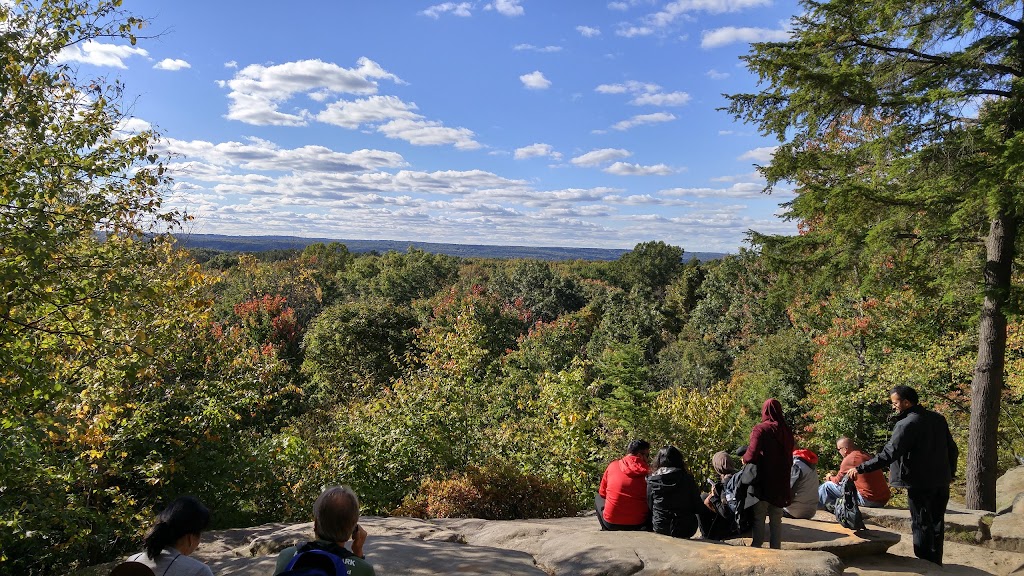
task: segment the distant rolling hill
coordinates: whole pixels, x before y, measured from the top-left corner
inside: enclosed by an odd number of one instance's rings
[[[554,261],[561,260],[615,260],[630,250],[622,249],[477,245],[384,240],[361,240],[293,237],[289,236],[233,236],[209,234],[183,234],[176,237],[179,243],[186,248],[196,249],[201,248],[224,251],[255,252],[283,249],[301,249],[310,244],[336,242],[344,244],[350,252],[361,253],[374,251],[381,253],[392,251],[405,252],[412,246],[426,252],[463,257],[501,258],[525,258]],[[684,257],[688,260],[695,258],[702,261],[723,258],[725,253],[685,251]]]

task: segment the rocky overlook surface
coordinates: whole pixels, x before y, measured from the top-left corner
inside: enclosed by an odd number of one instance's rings
[[[370,533],[365,550],[378,575],[419,575],[442,574],[490,575],[522,574],[603,576],[622,575],[762,575],[829,576],[842,574],[868,576],[919,574],[1024,574],[1024,466],[1010,471],[999,482],[999,514],[953,508],[947,513],[945,565],[940,567],[913,557],[908,511],[899,509],[863,509],[869,529],[855,532],[841,527],[830,514],[821,511],[811,520],[785,519],[783,551],[747,548],[749,537],[722,543],[676,539],[652,533],[628,532],[601,532],[594,516],[539,520],[491,521],[476,519],[432,519],[363,517],[359,523]],[[312,537],[312,523],[297,524],[274,524],[206,533],[195,556],[210,565],[215,574],[223,576],[271,576],[279,550]],[[94,567],[87,574],[105,574],[113,564]]]

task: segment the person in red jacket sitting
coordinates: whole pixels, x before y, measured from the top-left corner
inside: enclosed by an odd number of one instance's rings
[[[637,439],[629,443],[626,456],[609,464],[602,478],[596,502],[597,514],[603,530],[650,530],[651,521],[650,512],[647,501],[647,477],[649,473],[650,445],[647,441]]]

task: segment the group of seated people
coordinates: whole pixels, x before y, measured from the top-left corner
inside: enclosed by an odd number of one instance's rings
[[[315,540],[285,548],[278,556],[273,576],[316,573],[356,576],[375,576],[374,567],[365,560],[363,548],[368,533],[358,525],[360,513],[358,497],[350,488],[337,486],[325,489],[314,503],[313,510]],[[130,557],[111,572],[112,576],[213,576],[211,568],[190,556],[199,546],[201,535],[209,523],[210,513],[200,501],[189,495],[177,499],[159,514],[144,538],[145,551]],[[345,545],[351,541],[350,548]]]
[[[758,500],[753,489],[748,490],[755,481],[756,472],[740,466],[731,454],[723,451],[713,455],[712,466],[718,477],[708,479],[709,491],[702,493],[678,449],[672,445],[661,448],[650,465],[650,444],[643,440],[632,440],[624,457],[609,464],[603,476],[595,501],[598,519],[603,530],[648,530],[679,538],[692,538],[699,528],[704,539],[719,540],[735,537],[751,529],[753,520],[751,510]],[[840,437],[836,445],[842,460],[839,470],[820,484],[817,470],[818,456],[809,449],[793,449],[790,473],[790,503],[782,510],[787,518],[810,519],[821,507],[830,511],[843,494],[841,484],[848,471],[871,458],[848,437]],[[857,475],[855,482],[857,504],[863,507],[884,507],[890,498],[890,488],[881,470]],[[745,446],[736,451],[736,457],[744,457]]]

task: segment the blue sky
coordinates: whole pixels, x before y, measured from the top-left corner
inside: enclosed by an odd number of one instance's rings
[[[133,100],[130,130],[151,126],[162,132],[161,151],[173,154],[175,184],[165,204],[195,216],[186,229],[197,233],[258,234],[513,245],[629,248],[641,241],[662,240],[692,251],[736,251],[748,230],[791,233],[795,227],[774,217],[788,192],[765,195],[752,165],[767,162],[775,143],[715,109],[726,104],[721,94],[754,90],[756,81],[739,62],[753,40],[784,39],[794,0],[504,0],[457,2],[392,0],[280,3],[176,0],[126,2],[127,8],[153,21],[147,32],[158,36],[131,47],[95,43],[78,46],[63,55],[87,73],[120,77]]]

